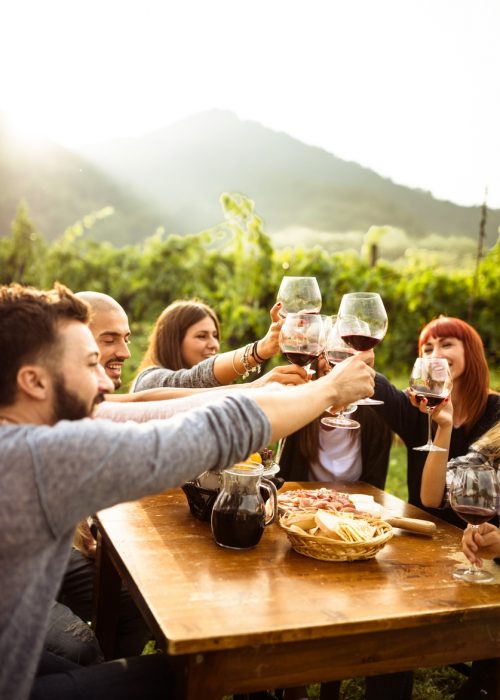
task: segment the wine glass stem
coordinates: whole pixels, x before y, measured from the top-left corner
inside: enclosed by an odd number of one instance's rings
[[[475,563],[471,562],[470,561],[468,572],[469,570],[469,573],[473,574],[478,572],[478,568]],[[479,531],[479,526],[474,524],[471,524],[471,529],[472,527],[473,531],[472,541],[475,541],[475,533]]]
[[[428,432],[427,445],[431,445],[433,444],[432,437],[432,424],[431,413],[428,408],[427,410],[428,424]]]

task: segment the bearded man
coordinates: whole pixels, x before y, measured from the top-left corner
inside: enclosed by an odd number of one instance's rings
[[[0,609],[0,692],[2,698],[59,700],[80,697],[128,700],[166,697],[170,686],[166,660],[163,655],[145,656],[123,662],[114,661],[84,668],[65,662],[65,667],[44,665],[45,674],[35,677],[42,652],[51,607],[64,574],[76,524],[90,513],[176,486],[196,476],[201,468],[224,469],[278,438],[295,431],[321,414],[329,406],[340,407],[374,392],[374,372],[365,362],[369,355],[363,352],[339,365],[331,373],[315,382],[277,392],[252,390],[182,414],[174,420],[125,425],[103,420],[88,420],[95,406],[112,386],[99,362],[99,349],[88,327],[88,306],[60,284],[48,292],[12,285],[0,288],[0,529],[0,554],[2,586]]]

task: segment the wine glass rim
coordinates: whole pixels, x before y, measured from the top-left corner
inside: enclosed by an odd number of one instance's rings
[[[284,279],[296,279],[311,280],[315,280],[318,279],[314,276],[297,276],[289,275],[285,275],[281,278]]]
[[[415,362],[422,361],[425,363],[429,363],[431,362],[435,363],[440,362],[445,362],[449,367],[449,363],[447,358],[439,357],[426,357],[420,356],[418,357],[417,357]]]
[[[353,292],[351,293],[347,293],[343,295],[343,298],[348,297],[366,298],[365,299],[380,297],[380,293],[366,292]]]

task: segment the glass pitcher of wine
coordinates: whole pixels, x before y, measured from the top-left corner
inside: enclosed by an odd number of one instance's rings
[[[223,472],[223,483],[222,488],[214,504],[211,517],[212,533],[217,544],[225,548],[238,549],[247,549],[253,547],[259,543],[265,527],[275,521],[277,513],[277,493],[275,485],[270,481],[262,477],[264,468],[262,464],[238,463]],[[266,506],[261,489],[269,495],[269,515],[266,511]]]

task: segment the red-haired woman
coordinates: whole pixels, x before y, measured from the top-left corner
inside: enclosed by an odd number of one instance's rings
[[[453,381],[451,400],[453,408],[453,424],[448,438],[449,450],[448,459],[466,454],[470,445],[488,430],[500,417],[500,396],[489,388],[489,372],[482,341],[477,331],[461,319],[449,317],[440,317],[427,324],[421,331],[418,343],[419,355],[425,357],[441,357],[448,360]],[[407,477],[409,502],[420,507],[425,507],[421,500],[422,473],[428,453],[412,450],[427,441],[427,419],[424,405],[417,408],[414,399],[412,404],[411,393],[397,390],[384,376],[377,374],[376,378],[375,397],[384,401],[377,409],[392,429],[401,437],[407,448]],[[451,509],[436,511],[426,508],[431,512],[463,528],[464,524]],[[439,428],[436,438],[438,446],[441,439]]]

